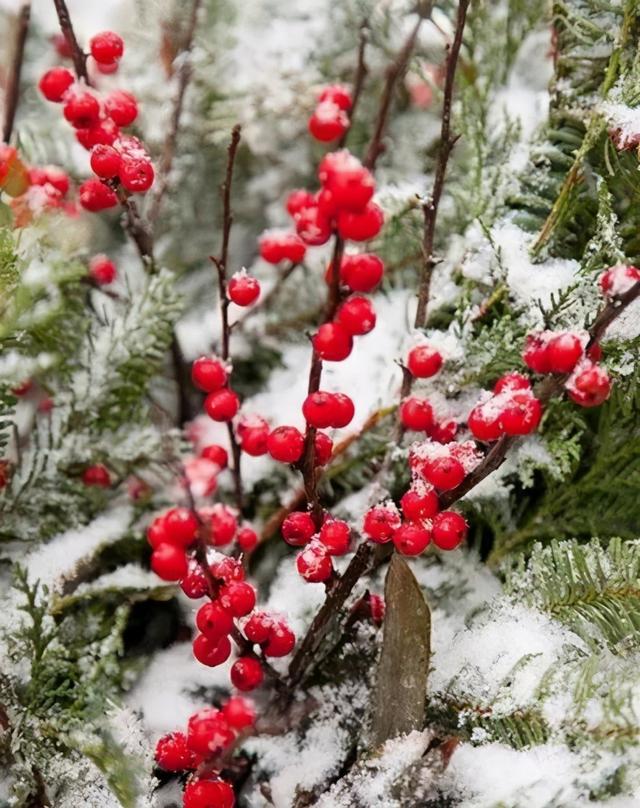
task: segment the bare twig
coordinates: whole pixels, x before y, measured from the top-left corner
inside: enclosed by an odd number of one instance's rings
[[[436,223],[450,155],[459,137],[451,132],[451,114],[456,72],[466,19],[467,10],[470,0],[459,0],[456,25],[453,43],[448,49],[440,139],[440,146],[432,193],[423,203],[424,228],[422,249],[423,255],[423,264],[418,295],[418,303],[415,321],[415,328],[424,328],[426,321],[431,279],[437,260],[434,254],[434,244]]]
[[[352,127],[355,114],[368,72],[368,68],[365,59],[366,46],[368,42],[369,27],[368,20],[364,20],[360,25],[359,34],[359,41],[356,72],[354,76],[352,96],[352,104],[350,112],[350,121],[349,126],[342,136],[338,144],[338,148],[343,148],[347,140],[351,127]]]
[[[8,78],[4,104],[5,110],[3,126],[3,141],[9,144],[13,129],[20,91],[20,80],[24,55],[24,51],[30,23],[31,5],[30,0],[25,0],[21,6],[16,19],[16,34],[10,72]]]
[[[71,49],[72,60],[78,79],[83,79],[87,85],[91,86],[91,82],[88,75],[86,63],[87,63],[87,56],[80,46],[76,37],[65,0],[53,0],[57,15],[61,31],[68,43]]]
[[[203,0],[193,0],[186,33],[180,52],[180,64],[178,70],[176,95],[174,100],[169,127],[165,141],[155,185],[154,195],[149,209],[148,218],[151,223],[155,222],[158,216],[163,199],[169,185],[169,178],[174,159],[186,93],[193,72],[191,59],[191,55],[200,8]]]

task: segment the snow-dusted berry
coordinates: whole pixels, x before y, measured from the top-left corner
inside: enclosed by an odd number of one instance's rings
[[[466,521],[462,515],[454,511],[442,511],[434,517],[432,528],[432,537],[435,545],[441,549],[446,550],[451,550],[456,548],[465,538],[468,530],[468,526]]]
[[[133,123],[136,119],[138,114],[138,107],[136,98],[131,93],[120,90],[115,90],[107,95],[104,101],[105,108],[108,115],[118,126],[126,127]]]
[[[236,582],[227,583],[220,591],[219,599],[221,605],[235,617],[242,617],[248,615],[255,608],[256,602],[256,593],[255,588],[246,581]]]
[[[328,550],[323,544],[316,542],[312,542],[296,557],[296,564],[298,572],[307,582],[316,583],[327,581],[333,575],[333,564]]]
[[[215,708],[205,708],[190,716],[187,727],[187,742],[189,749],[199,755],[210,756],[227,748],[234,742],[235,736],[228,724],[226,719],[221,711]]]
[[[536,332],[527,335],[522,356],[524,363],[532,370],[537,373],[544,374],[550,372],[550,367],[547,349],[549,339],[551,332]]]
[[[602,367],[587,360],[580,364],[565,386],[571,399],[577,404],[584,407],[590,407],[599,406],[609,397],[611,389],[611,380],[606,370]]]
[[[547,358],[550,372],[557,373],[567,373],[571,372],[583,354],[583,346],[582,341],[578,335],[570,332],[563,332],[552,336],[549,340],[547,346]]]
[[[117,275],[116,265],[105,255],[102,254],[92,257],[89,263],[89,276],[95,283],[101,286],[110,284],[114,281]]]
[[[437,489],[443,491],[454,489],[464,480],[465,476],[464,466],[452,456],[443,456],[428,458],[422,466],[424,475],[429,482]]]
[[[295,233],[287,232],[279,232],[269,231],[262,236],[259,241],[259,251],[262,258],[269,263],[276,264],[284,260],[288,260],[294,263],[298,263],[304,259],[306,252],[306,245],[300,236]],[[300,212],[303,208],[302,206],[296,213]]]
[[[260,294],[260,285],[257,279],[248,275],[245,271],[233,274],[228,284],[228,295],[232,302],[242,307],[249,306],[257,300]]]
[[[202,356],[193,362],[191,374],[193,383],[200,389],[208,393],[214,392],[223,388],[226,384],[228,379],[228,375],[223,361],[215,357],[210,357]]]
[[[194,759],[192,751],[188,748],[186,736],[183,732],[173,732],[163,736],[157,741],[155,749],[155,759],[158,765],[166,771],[175,772],[191,768]]]
[[[384,223],[384,215],[382,210],[376,203],[370,202],[360,211],[339,210],[337,221],[338,234],[343,238],[359,242],[371,240],[380,232]]]
[[[296,231],[298,235],[306,245],[313,246],[319,246],[326,243],[332,235],[332,228],[330,220],[321,212],[317,205],[302,208],[295,216]]]
[[[293,217],[305,207],[313,206],[315,203],[314,195],[309,191],[302,189],[297,189],[290,192],[286,201],[286,208],[288,213]]]
[[[345,521],[337,519],[329,519],[324,522],[319,532],[319,539],[326,549],[329,554],[338,556],[343,555],[348,552],[350,544],[350,530],[349,526]]]
[[[310,134],[317,140],[323,142],[330,142],[339,138],[346,132],[349,126],[349,119],[345,112],[336,104],[329,99],[318,104],[314,112],[309,118],[308,127]]]
[[[442,356],[438,350],[429,344],[420,344],[410,350],[407,359],[407,368],[414,377],[419,378],[428,378],[434,376],[441,368],[443,364],[443,360]]]
[[[241,696],[233,696],[222,706],[222,711],[225,718],[230,726],[237,731],[245,729],[254,725],[257,715],[255,707],[252,701]]]
[[[405,518],[410,521],[417,521],[425,519],[430,519],[439,511],[439,502],[437,493],[433,487],[422,484],[419,489],[411,489],[404,494],[400,501],[401,510]]]
[[[52,102],[60,103],[69,89],[74,84],[75,79],[71,71],[63,67],[54,67],[44,73],[40,80],[38,85],[41,92],[46,99]]]
[[[228,454],[225,448],[219,445],[211,444],[212,445],[205,446],[200,453],[200,456],[214,463],[221,470],[225,469],[228,464]]]
[[[499,418],[500,426],[507,435],[524,435],[529,434],[535,430],[539,424],[542,414],[542,408],[539,400],[529,392],[525,392],[517,392],[510,396]]]
[[[119,35],[112,31],[104,31],[92,37],[89,44],[91,54],[95,60],[99,63],[108,65],[119,60],[122,56],[124,51],[124,44],[122,39]]]
[[[86,90],[74,89],[66,93],[64,101],[63,114],[66,120],[76,128],[80,129],[88,127],[97,122],[100,115],[100,105],[96,97],[90,92]]]
[[[300,431],[296,428],[291,426],[281,426],[269,433],[267,441],[267,448],[269,453],[272,458],[280,462],[287,463],[296,463],[302,456],[304,448],[304,437]]]
[[[617,265],[611,267],[601,274],[599,278],[599,284],[602,291],[605,296],[611,298],[619,297],[629,291],[636,283],[640,282],[640,269],[631,265]]]
[[[147,159],[137,159],[123,158],[119,173],[119,178],[124,189],[131,193],[145,193],[153,184],[155,175],[152,163]]]
[[[183,808],[233,808],[235,801],[234,793],[230,784],[221,779],[212,776],[207,778],[201,778],[188,782],[183,793]]]
[[[326,433],[318,431],[315,436],[314,443],[314,458],[316,466],[325,466],[330,460],[333,453],[333,442],[331,439]]]
[[[351,335],[339,322],[329,322],[321,325],[312,340],[314,349],[321,359],[328,361],[342,361],[348,357],[351,352],[353,345],[353,340]]]
[[[118,204],[118,200],[114,191],[98,179],[88,179],[80,185],[78,190],[79,200],[82,207],[91,212],[97,212],[114,207]]]
[[[340,271],[341,279],[353,292],[371,292],[380,282],[384,273],[384,265],[382,261],[377,255],[370,253],[364,253],[356,255],[347,255],[343,258]]]
[[[418,555],[424,551],[428,545],[431,539],[431,531],[422,525],[411,523],[404,523],[393,534],[392,539],[396,548],[401,554],[412,556]]]
[[[224,388],[208,394],[204,403],[204,408],[207,414],[215,421],[223,422],[232,420],[239,410],[240,403],[237,394],[232,390],[228,388]]]
[[[283,522],[281,530],[284,540],[289,544],[293,546],[302,546],[308,542],[316,532],[314,520],[309,512],[296,511],[289,514]]]
[[[401,517],[396,507],[393,503],[377,505],[369,509],[364,516],[363,525],[363,531],[370,540],[376,543],[385,543],[390,541],[394,533],[401,525]]]
[[[336,319],[339,324],[343,326],[348,333],[354,336],[367,334],[375,327],[376,321],[376,314],[372,302],[367,298],[360,295],[353,295],[345,300],[340,307],[337,313]]]
[[[414,396],[406,399],[401,403],[399,412],[401,422],[405,429],[416,431],[429,431],[433,424],[433,411],[430,403],[426,400]]]
[[[348,111],[352,108],[353,100],[350,90],[345,86],[340,84],[331,84],[323,88],[318,97],[319,102],[330,101],[334,103],[343,110]]]

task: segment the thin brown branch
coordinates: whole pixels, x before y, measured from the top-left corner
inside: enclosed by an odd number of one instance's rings
[[[374,168],[379,157],[385,150],[383,139],[385,134],[392,102],[397,84],[400,79],[407,69],[424,16],[420,15],[409,36],[403,45],[396,58],[387,68],[385,82],[374,129],[374,133],[371,140],[363,162],[365,166],[371,170]]]
[[[31,11],[31,0],[25,0],[22,4],[16,18],[16,34],[10,71],[7,81],[4,106],[5,110],[3,126],[3,142],[9,143],[13,130],[20,92],[20,82],[25,46],[29,28]]]
[[[78,43],[65,0],[53,0],[57,15],[61,31],[68,43],[71,49],[72,60],[78,79],[84,80],[87,85],[91,86],[91,82],[88,75],[87,68],[87,56]]]
[[[434,268],[438,262],[434,254],[435,229],[450,155],[459,137],[451,131],[451,115],[456,72],[461,48],[468,7],[470,0],[459,0],[455,32],[453,42],[448,50],[446,64],[446,72],[440,138],[440,145],[432,192],[429,198],[424,201],[422,206],[424,219],[423,240],[422,246],[423,262],[418,294],[418,303],[415,321],[415,328],[425,328],[431,281]]]
[[[192,76],[193,70],[191,55],[200,8],[203,0],[193,0],[191,7],[187,29],[179,55],[180,61],[177,78],[177,87],[169,127],[165,141],[156,181],[155,189],[148,216],[150,222],[155,222],[159,214],[161,205],[169,185],[169,178],[173,164],[187,89]]]
[[[367,45],[369,37],[369,27],[368,20],[364,19],[359,28],[359,40],[357,60],[357,64],[353,82],[352,99],[352,104],[349,117],[349,126],[340,139],[337,147],[342,149],[345,145],[354,120],[355,115],[366,78],[369,73],[365,58]]]
[[[143,219],[133,198],[118,183],[114,188],[123,211],[123,227],[133,242],[144,265],[149,272],[154,273],[156,270],[154,254],[154,246],[152,233],[147,222]]]

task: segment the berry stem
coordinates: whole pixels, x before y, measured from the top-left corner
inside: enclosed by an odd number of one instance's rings
[[[3,125],[3,141],[8,144],[12,134],[20,93],[20,81],[26,41],[30,24],[31,6],[30,0],[24,0],[17,15],[16,22],[16,33],[11,65],[5,96],[5,115]]]
[[[88,86],[92,86],[87,70],[87,56],[82,49],[79,44],[75,34],[68,9],[65,0],[54,0],[54,4],[58,18],[61,31],[68,43],[71,50],[72,59],[78,79],[82,79]]]
[[[338,148],[344,148],[350,131],[352,127],[357,106],[369,71],[365,60],[366,48],[369,38],[369,24],[367,19],[363,19],[359,29],[359,40],[357,60],[357,65],[354,77],[353,84],[352,103],[349,118],[349,125],[339,141]]]
[[[446,72],[440,138],[440,145],[432,192],[422,203],[423,216],[424,220],[422,249],[423,263],[418,293],[418,302],[415,320],[415,328],[424,328],[426,323],[431,281],[434,268],[438,262],[434,254],[435,229],[450,156],[456,143],[460,136],[453,133],[451,129],[451,118],[454,86],[468,7],[470,0],[459,0],[455,32],[452,44],[447,47]]]

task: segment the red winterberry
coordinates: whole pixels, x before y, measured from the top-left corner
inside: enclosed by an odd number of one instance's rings
[[[433,440],[442,444],[447,444],[453,441],[458,431],[458,422],[453,419],[448,419],[435,423],[434,424],[430,431],[430,436]]]
[[[534,372],[542,374],[550,372],[550,366],[547,348],[548,344],[548,336],[547,332],[527,334],[522,356],[524,363]]]
[[[233,539],[237,530],[237,518],[235,512],[230,508],[222,503],[218,503],[210,507],[201,509],[200,516],[207,525],[209,529],[209,538],[211,543],[215,546],[223,546],[230,543]]]
[[[343,393],[338,392],[333,394],[334,404],[334,419],[331,425],[335,428],[342,428],[347,426],[353,419],[355,412],[355,408],[353,402],[349,396]]]
[[[63,114],[66,120],[76,128],[80,129],[88,127],[97,122],[100,114],[100,106],[96,97],[90,92],[83,90],[73,90],[66,95],[63,110]]]
[[[234,729],[238,731],[254,725],[257,715],[253,702],[241,696],[231,696],[222,708],[222,712],[228,723]]]
[[[359,213],[368,205],[375,191],[375,181],[370,171],[361,165],[359,160],[345,151],[337,153],[344,156],[336,161],[335,165],[327,177],[325,188],[330,192],[333,205],[339,210],[344,210]]]
[[[111,145],[98,144],[92,149],[90,161],[92,169],[97,176],[104,179],[110,179],[118,176],[121,168],[121,158],[118,152]]]
[[[193,761],[193,754],[187,745],[186,735],[181,732],[174,732],[163,736],[157,741],[155,749],[155,759],[158,765],[166,771],[175,772],[191,768]]]
[[[542,408],[539,400],[529,392],[518,392],[511,395],[502,412],[499,419],[501,427],[507,435],[524,435],[529,434],[537,428],[542,415]]]
[[[384,271],[384,265],[381,259],[373,254],[363,253],[356,255],[347,255],[343,258],[340,272],[341,278],[350,289],[357,292],[371,292],[381,281]]]
[[[427,546],[431,539],[431,532],[423,526],[417,524],[405,523],[398,528],[394,533],[392,539],[396,548],[401,554],[412,556],[419,555]]]
[[[238,424],[237,431],[240,445],[243,451],[250,455],[255,457],[263,455],[267,453],[267,443],[270,429],[268,423],[263,419],[259,417],[252,417],[242,421]]]
[[[227,635],[231,632],[234,626],[232,613],[216,601],[209,601],[201,606],[196,614],[196,625],[198,629],[205,637],[213,642],[217,642],[220,637]]]
[[[213,577],[225,584],[235,581],[243,581],[245,576],[242,562],[238,559],[227,556],[223,556],[218,560],[214,561],[209,568]]]
[[[317,428],[323,428],[334,426],[334,422],[336,417],[336,404],[334,394],[324,391],[318,391],[308,395],[302,406],[302,412],[308,424]]]
[[[342,238],[360,242],[372,239],[380,232],[384,222],[384,215],[382,210],[376,203],[370,202],[359,212],[344,210],[340,210],[338,214],[337,221],[338,233]]]
[[[395,505],[391,504],[382,504],[371,508],[365,513],[363,524],[363,531],[369,539],[377,543],[385,543],[391,540],[394,533],[401,525],[401,518]]]
[[[190,716],[187,727],[187,742],[189,749],[198,754],[208,757],[222,751],[233,743],[235,736],[221,711],[215,708],[205,708]]]
[[[175,507],[166,512],[164,519],[164,526],[165,534],[169,542],[177,545],[186,546],[190,545],[196,538],[198,529],[198,521],[195,515],[190,509],[183,507]]]
[[[233,664],[230,671],[230,676],[233,686],[239,690],[245,692],[253,690],[259,686],[263,681],[264,675],[262,667],[259,661],[252,657],[240,657]]]
[[[341,556],[348,552],[350,544],[351,535],[349,526],[346,522],[336,519],[328,519],[321,527],[319,533],[319,539],[322,544],[330,555]]]
[[[214,357],[210,357],[202,356],[194,361],[192,367],[192,381],[198,388],[208,393],[218,391],[226,385],[228,377],[227,371],[222,360]]]
[[[512,372],[502,375],[496,382],[493,389],[494,394],[498,394],[506,391],[527,390],[531,390],[531,382],[527,377],[517,372]]]
[[[607,372],[604,368],[594,364],[589,364],[583,369],[578,369],[574,377],[568,381],[567,387],[570,398],[576,403],[584,407],[592,407],[601,405],[609,396],[611,389],[611,381]]]
[[[240,403],[237,394],[229,388],[225,388],[209,393],[204,402],[204,408],[207,414],[215,421],[223,422],[232,420],[239,410]]]
[[[331,221],[321,213],[317,205],[302,208],[295,216],[295,222],[297,234],[305,244],[312,246],[318,246],[326,243],[329,239],[332,233]]]
[[[385,610],[385,603],[384,598],[377,594],[369,593],[369,607],[373,623],[378,626],[381,626],[384,620]]]
[[[83,483],[88,486],[107,488],[111,485],[111,476],[109,470],[102,464],[95,464],[85,469],[82,475]]]
[[[58,103],[62,101],[66,93],[74,83],[75,79],[71,71],[63,67],[54,67],[44,73],[40,80],[38,85],[41,92],[47,100]]]
[[[256,278],[250,276],[244,271],[233,274],[228,284],[228,295],[232,302],[240,306],[248,306],[255,302],[260,294],[260,285]]]
[[[165,524],[165,516],[162,515],[155,518],[148,527],[146,533],[148,542],[152,548],[156,548],[161,544],[169,542]]]
[[[423,344],[413,347],[409,352],[407,360],[407,365],[408,369],[413,376],[417,378],[428,378],[434,376],[441,368],[443,364],[443,359],[439,351],[429,344]]]
[[[92,257],[89,263],[89,276],[97,285],[107,285],[111,283],[115,280],[117,274],[116,265],[105,255],[102,254]]]
[[[224,635],[214,640],[210,639],[203,634],[198,634],[193,642],[193,653],[195,658],[201,663],[209,667],[216,667],[222,664],[229,658],[231,651],[231,644],[228,636]]]
[[[316,532],[315,523],[310,513],[298,511],[294,511],[287,516],[283,522],[281,529],[284,540],[289,544],[293,546],[301,546],[307,543]]]
[[[76,130],[76,139],[85,149],[90,150],[97,145],[113,145],[120,135],[120,131],[114,122],[110,118],[106,118],[87,127]]]
[[[263,653],[267,656],[272,657],[282,657],[288,655],[293,649],[295,645],[295,635],[293,632],[283,620],[276,620],[272,623],[266,643],[262,644]]]
[[[314,349],[320,358],[326,361],[341,361],[347,358],[351,352],[353,344],[352,336],[348,332],[341,323],[333,322],[329,322],[321,325],[312,339]]]
[[[31,184],[44,185],[51,185],[64,197],[68,193],[70,186],[70,182],[68,174],[62,169],[54,165],[49,165],[42,168],[29,170],[29,180]]]
[[[117,197],[113,190],[98,179],[88,179],[80,185],[78,190],[80,203],[82,207],[91,212],[98,212],[115,206],[119,203]]]
[[[319,96],[319,102],[328,101],[326,100],[333,102],[342,109],[346,111],[350,110],[353,102],[351,94],[348,88],[343,85],[337,84],[332,84],[323,88]]]
[[[431,405],[427,400],[414,397],[409,397],[403,401],[400,407],[400,419],[403,426],[407,429],[414,431],[427,431],[433,426],[433,411]]]
[[[235,617],[242,617],[247,615],[255,609],[256,601],[256,592],[254,587],[247,582],[232,582],[222,588],[219,596],[221,605],[230,612]]]
[[[204,447],[201,452],[200,456],[214,463],[222,470],[226,468],[228,464],[228,454],[225,448],[219,445],[212,444]]]
[[[630,265],[616,265],[608,269],[600,275],[599,282],[602,292],[608,297],[612,298],[621,296],[631,289],[636,283],[640,282],[640,270],[634,266]]]
[[[316,543],[311,543],[296,557],[296,564],[298,572],[307,582],[314,583],[324,582],[332,576],[333,572],[333,566],[329,552],[322,544]]]
[[[411,489],[404,494],[400,500],[400,504],[404,517],[410,521],[418,521],[424,519],[430,519],[439,511],[439,502],[437,494],[434,488],[430,487],[424,487],[419,490]]]
[[[134,122],[138,114],[137,100],[131,93],[120,90],[115,90],[107,95],[104,102],[106,111],[109,117],[119,126],[127,127]]]
[[[429,459],[423,464],[423,472],[428,481],[436,488],[443,491],[452,489],[458,486],[466,477],[464,468],[460,462],[454,458],[447,456],[442,456]]]
[[[328,100],[318,104],[314,112],[309,119],[308,124],[308,128],[311,135],[317,140],[323,142],[329,142],[335,140],[343,135],[347,130],[349,126],[349,119],[345,112],[336,104]]]
[[[352,335],[363,335],[368,333],[375,327],[376,321],[376,314],[373,305],[369,299],[359,295],[353,295],[344,301],[337,312],[336,321],[345,328],[348,333]]]
[[[131,193],[144,193],[151,187],[154,181],[154,171],[152,163],[146,159],[135,159],[123,158],[120,166],[119,176],[122,186]]]
[[[583,346],[579,336],[570,332],[564,332],[551,337],[547,345],[547,356],[550,372],[557,373],[567,373],[571,372],[583,354]]]
[[[306,244],[296,233],[286,232],[279,232],[269,231],[260,238],[259,245],[259,251],[262,258],[269,263],[276,264],[284,260],[288,260],[294,263],[298,263],[302,261],[306,253]]]
[[[243,630],[246,637],[250,642],[261,644],[267,642],[271,633],[274,621],[270,613],[263,611],[256,611],[246,622]]]
[[[150,562],[152,570],[162,579],[168,581],[178,581],[186,575],[188,570],[187,558],[183,547],[167,543],[162,543],[156,547],[152,553]]]
[[[257,545],[259,540],[258,535],[255,530],[248,526],[243,526],[238,531],[236,535],[236,540],[241,550],[245,553],[253,551]]]
[[[183,793],[183,808],[233,808],[235,801],[234,793],[231,785],[219,778],[194,779],[187,784]]]
[[[434,517],[432,528],[432,536],[435,545],[441,549],[446,550],[453,550],[465,539],[468,528],[467,522],[461,514],[453,511],[442,511]]]
[[[318,431],[315,436],[314,443],[314,457],[316,466],[324,466],[330,461],[333,451],[333,442],[329,436],[325,433]]]
[[[269,435],[267,441],[267,448],[269,453],[272,458],[280,462],[287,463],[296,463],[302,456],[304,448],[304,437],[300,431],[294,427],[290,426],[282,426],[273,430]]]
[[[471,411],[467,419],[467,424],[474,437],[479,441],[488,442],[496,440],[501,436],[503,431],[500,419],[503,411],[491,400],[477,405]]]
[[[188,569],[187,573],[180,582],[180,586],[185,595],[191,599],[199,599],[205,596],[209,590],[208,582],[202,569],[199,563],[191,558],[188,563]]]
[[[91,38],[89,45],[91,54],[97,63],[106,64],[110,64],[118,60],[122,57],[124,50],[124,44],[122,38],[113,31],[106,31],[98,34]]]
[[[293,217],[305,207],[313,206],[315,204],[314,195],[309,191],[302,189],[297,189],[290,192],[286,201],[286,208],[289,214]]]

